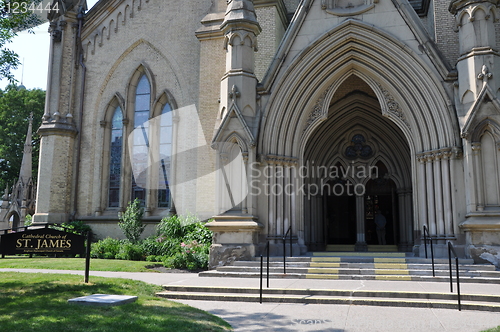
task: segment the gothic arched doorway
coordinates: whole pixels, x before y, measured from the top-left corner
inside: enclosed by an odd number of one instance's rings
[[[411,201],[411,174],[410,149],[403,133],[392,121],[382,116],[380,105],[372,89],[359,77],[352,75],[340,86],[330,102],[328,117],[311,134],[305,147],[303,162],[303,166],[310,169],[309,176],[304,182],[308,192],[304,200],[305,240],[309,250],[322,250],[331,244],[355,245],[355,250],[365,251],[368,245],[378,245],[373,217],[375,209],[380,209],[386,218],[386,244],[399,245],[400,250],[408,250],[412,240],[409,230],[412,229]]]

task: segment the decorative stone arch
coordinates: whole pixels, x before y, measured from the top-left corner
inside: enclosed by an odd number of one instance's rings
[[[135,93],[140,79],[144,74],[147,77],[150,85],[150,119],[153,115],[153,107],[155,99],[156,93],[156,86],[155,77],[153,73],[147,64],[143,62],[137,67],[129,78],[126,91],[127,109],[126,108],[127,118],[131,119],[134,117],[130,115],[133,114],[135,107]]]
[[[384,115],[388,115],[403,131],[408,140],[413,153],[459,144],[458,125],[445,90],[442,86],[437,71],[430,68],[401,42],[369,25],[352,19],[348,19],[318,39],[298,55],[279,81],[275,82],[272,88],[274,92],[266,106],[266,116],[262,121],[259,144],[264,152],[280,155],[299,155],[301,148],[308,136],[295,128],[302,128],[306,126],[311,112],[320,109],[322,115],[327,114],[328,104],[323,100],[330,100],[341,83],[354,73],[365,81],[376,94]]]
[[[481,137],[485,134],[484,133],[488,131],[496,138],[497,144],[500,144],[500,125],[495,121],[489,118],[487,118],[477,124],[472,131],[471,138],[471,142],[473,143],[477,143],[481,141]]]
[[[218,171],[217,182],[217,192],[218,194],[216,203],[219,209],[218,213],[224,213],[228,211],[236,211],[239,213],[248,214],[248,186],[247,177],[248,167],[249,145],[245,139],[237,132],[233,131],[226,136],[222,141],[215,143],[218,157],[216,162]]]
[[[311,135],[327,117],[330,101],[342,83],[353,75],[358,76],[369,86],[376,96],[383,115],[396,124],[406,139],[410,153],[411,185],[417,192],[416,183],[426,177],[434,177],[432,169],[417,169],[416,153],[460,146],[459,126],[448,96],[442,85],[440,69],[432,67],[400,41],[371,25],[350,18],[317,39],[296,56],[289,66],[276,75],[280,76],[267,90],[274,91],[265,107],[258,143],[260,153],[295,157],[299,159],[299,166],[302,165],[305,147]],[[427,199],[435,199],[427,194],[433,190],[431,184],[421,189],[419,195],[413,195],[411,204],[424,206]],[[297,217],[299,238],[303,237],[304,221],[302,217],[303,205],[299,203],[294,207]],[[423,219],[423,215],[414,214],[414,230],[420,229],[419,218]]]
[[[163,108],[166,104],[170,104],[171,107],[173,112],[177,110],[178,108],[177,103],[172,93],[167,89],[165,89],[160,95],[153,103],[152,112],[152,117],[160,116]]]
[[[103,117],[100,123],[100,131],[102,132],[103,142],[103,146],[101,159],[101,187],[99,205],[96,210],[96,215],[100,215],[108,209],[108,196],[107,194],[109,190],[109,166],[110,160],[111,138],[111,134],[112,120],[117,107],[120,107],[123,118],[123,134],[125,134],[125,127],[128,122],[125,111],[125,100],[118,91],[112,98],[106,107],[103,113]],[[122,161],[121,162],[123,167],[125,160],[125,149],[126,143],[123,139]],[[120,200],[119,210],[123,209],[123,191],[122,189]],[[123,188],[123,178],[119,187]]]
[[[224,39],[224,49],[226,50],[228,49],[228,45],[233,46],[240,45],[244,45],[248,42],[247,46],[248,46],[254,49],[254,51],[258,51],[257,44],[257,38],[254,33],[247,32],[243,31],[235,31],[230,34],[231,35],[226,35]],[[235,43],[236,40],[239,43]]]

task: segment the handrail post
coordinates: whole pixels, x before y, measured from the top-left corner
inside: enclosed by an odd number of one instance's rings
[[[283,265],[284,271],[283,269],[283,274],[286,274],[286,235],[283,239]]]
[[[428,258],[427,249],[427,241],[426,232],[427,230],[426,225],[423,225],[424,241],[425,256],[426,260]],[[432,244],[432,241],[431,242]]]
[[[261,261],[260,259],[260,304],[262,304],[263,285],[263,257],[261,253],[260,257]]]
[[[291,231],[292,227],[290,226],[285,234],[284,233],[283,240],[283,266],[284,270],[283,274],[286,274],[286,239],[288,235],[288,232],[290,232],[290,250],[292,250],[292,245],[291,240],[292,242],[292,236]],[[292,252],[291,255],[292,257]]]
[[[431,249],[431,259],[432,265],[433,277],[435,277],[435,268],[434,259],[433,248],[432,237],[431,237],[427,227],[425,226],[427,225],[423,225],[424,237],[424,247],[425,251],[426,259],[428,258],[427,253],[427,235],[428,235],[430,243]]]
[[[452,273],[451,253],[451,251],[450,242],[448,242],[448,252],[449,264],[450,282],[450,292],[453,292],[453,288]]]
[[[458,306],[458,310],[461,311],[461,300],[460,289],[459,268],[459,261],[458,256],[451,242],[448,242],[448,253],[449,259],[450,279],[450,286],[451,292],[453,292],[452,283],[452,279],[451,258],[451,253],[452,251],[455,257],[456,270],[457,288]]]
[[[461,300],[460,291],[459,274],[459,268],[458,257],[455,257],[456,266],[456,270],[457,286],[458,304],[458,310],[461,311]]]
[[[432,239],[430,236],[431,252],[431,257],[432,267],[433,273],[433,277],[435,277],[435,268],[434,261],[433,246]]]
[[[270,250],[269,245],[269,241],[268,241],[266,246],[267,250],[267,288],[269,288],[269,252]]]

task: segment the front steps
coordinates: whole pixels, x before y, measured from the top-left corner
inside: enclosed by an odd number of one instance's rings
[[[270,278],[361,280],[435,281],[449,282],[448,259],[435,259],[436,278],[432,276],[431,259],[413,257],[409,254],[396,252],[320,252],[298,257],[286,257],[286,274],[283,274],[283,257],[271,257],[269,262]],[[291,283],[300,285],[298,289],[287,288],[263,288],[262,302],[313,304],[336,304],[428,308],[458,309],[458,298],[456,292],[455,266],[453,261],[453,281],[455,293],[414,291],[423,287],[411,283],[371,282],[362,282],[363,291],[359,289],[360,284],[356,284],[357,289],[347,290],[343,289],[348,283],[308,280]],[[203,286],[168,285],[157,295],[168,299],[212,301],[260,302],[260,289],[256,287]],[[472,310],[500,312],[500,295],[490,295],[489,288],[497,285],[476,285],[483,289],[476,294],[471,293],[471,285],[467,287],[469,293],[463,292],[461,298],[462,310]],[[460,269],[460,282],[500,284],[500,271],[496,271],[494,266],[474,264],[471,259],[463,259],[459,261]],[[249,261],[237,261],[231,266],[220,267],[215,270],[199,273],[200,277],[260,278],[260,257]],[[253,286],[260,282],[254,279],[247,282],[242,280],[239,284]],[[288,282],[284,280],[270,283],[285,286]],[[264,261],[264,279],[267,265]],[[327,289],[315,289],[325,286],[325,282]],[[449,285],[443,285],[444,289],[449,289]],[[369,290],[373,286],[376,290]]]
[[[341,290],[309,289],[270,288],[264,288],[262,302],[284,303],[319,304],[336,304],[405,307],[426,308],[458,309],[457,295],[452,293],[411,292],[397,291]],[[158,296],[174,300],[228,301],[237,302],[260,302],[259,288],[251,287],[227,287],[167,285],[162,292],[157,293]],[[496,312],[500,312],[500,295],[462,294],[461,299],[461,310],[474,310]]]
[[[412,257],[404,253],[394,252],[379,253],[369,252],[322,252],[312,254],[308,256],[292,257],[286,257],[286,274],[283,273],[283,257],[270,257],[270,278],[321,279],[352,280],[388,280],[411,281],[438,281],[449,282],[449,270],[448,259],[435,259],[435,277],[432,276],[432,270],[431,259]],[[500,279],[500,272],[492,265],[473,264],[472,259],[463,259],[459,261],[461,282],[488,283],[498,283]],[[218,267],[217,269],[200,273],[199,277],[221,277],[254,278],[260,277],[260,257],[250,261],[237,261],[231,266]],[[452,269],[453,277],[456,271],[453,260]],[[266,272],[266,262],[264,262],[264,275]]]

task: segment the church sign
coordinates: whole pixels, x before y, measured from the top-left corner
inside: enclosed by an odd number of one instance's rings
[[[85,284],[89,282],[91,231],[84,235],[48,228],[50,225],[46,224],[44,228],[27,229],[29,226],[18,228],[16,229],[25,229],[24,231],[16,232],[11,232],[14,230],[3,230],[5,233],[0,236],[0,254],[3,259],[6,255],[29,254],[31,258],[33,254],[44,254],[67,255],[79,254],[85,257],[85,273],[84,278]]]
[[[4,255],[25,254],[85,254],[85,236],[66,232],[48,228],[40,228],[21,232],[11,233],[1,235],[0,242],[0,254]]]

